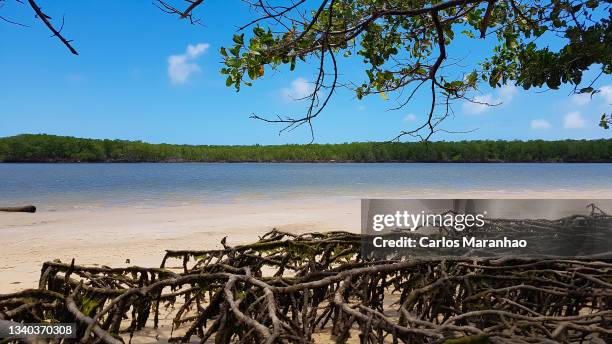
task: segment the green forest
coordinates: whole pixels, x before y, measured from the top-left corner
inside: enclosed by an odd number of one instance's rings
[[[137,141],[90,139],[40,134],[36,135],[25,134],[11,137],[0,138],[0,161],[5,162],[612,162],[612,139],[545,141],[541,140],[525,141],[480,141],[389,143],[358,142],[354,143],[298,145],[294,144],[265,146],[261,145],[237,146],[154,144]]]

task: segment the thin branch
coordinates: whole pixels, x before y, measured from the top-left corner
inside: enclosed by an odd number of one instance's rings
[[[56,37],[68,48],[71,53],[75,55],[79,55],[75,48],[71,45],[72,40],[67,40],[61,33],[61,29],[57,30],[50,21],[51,17],[42,12],[41,8],[38,6],[34,0],[28,0],[28,2],[38,18],[42,21],[53,34],[52,37]],[[63,28],[63,23],[62,26]]]

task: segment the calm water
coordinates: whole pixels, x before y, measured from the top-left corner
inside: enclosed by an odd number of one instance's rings
[[[253,199],[270,200],[294,197],[315,198],[323,196],[334,197],[406,197],[419,198],[449,192],[469,191],[474,192],[487,191],[519,193],[523,191],[570,190],[582,191],[595,190],[612,190],[612,164],[222,164],[194,164],[0,164],[0,205],[34,204],[44,209],[122,205],[146,206],[228,202]]]

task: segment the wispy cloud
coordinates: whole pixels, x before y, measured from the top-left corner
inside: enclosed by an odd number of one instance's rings
[[[612,85],[608,85],[606,86],[602,86],[600,89],[600,93],[599,93],[603,98],[606,104],[608,105],[612,105]]]
[[[551,126],[550,122],[544,119],[536,119],[532,120],[530,125],[531,127],[531,129],[538,130],[549,129]]]
[[[492,94],[488,93],[489,94],[479,95],[473,97],[472,101],[464,101],[462,105],[462,109],[464,113],[469,114],[479,114],[483,113],[488,110],[490,106],[495,104]]]
[[[519,88],[515,86],[511,85],[504,85],[499,88],[499,89],[498,93],[500,102],[506,104],[506,103],[510,103],[518,93]]]
[[[497,90],[497,94],[495,96],[491,93],[474,96],[473,101],[463,101],[462,108],[463,112],[467,114],[480,114],[485,112],[492,108],[492,105],[507,105],[512,101],[518,92],[518,87],[509,85],[504,85]]]
[[[584,128],[585,126],[585,121],[582,117],[581,113],[577,111],[572,111],[574,112],[567,113],[564,117],[564,128],[569,129],[577,129]]]
[[[583,106],[587,105],[593,101],[597,98],[601,99],[606,105],[612,105],[612,85],[606,85],[600,87],[598,92],[592,95],[589,93],[575,94],[571,96],[571,100],[573,104],[579,106]]]
[[[578,106],[583,106],[588,104],[591,100],[591,95],[589,94],[584,93],[582,94],[575,94],[571,96],[571,99],[572,103]]]
[[[201,71],[200,66],[194,61],[208,50],[210,44],[204,43],[199,43],[195,45],[188,45],[186,49],[185,53],[177,55],[170,55],[167,60],[168,62],[168,74],[171,84],[183,84],[187,82],[190,76]]]
[[[418,118],[412,113],[410,113],[406,115],[403,119],[404,122],[412,122],[416,120]]]
[[[313,85],[304,78],[299,77],[291,82],[290,87],[282,89],[281,92],[283,99],[287,101],[298,100],[310,96],[314,90]]]

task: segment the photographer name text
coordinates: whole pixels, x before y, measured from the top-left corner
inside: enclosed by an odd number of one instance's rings
[[[459,238],[449,238],[445,237],[434,239],[427,237],[415,238],[403,236],[399,238],[387,239],[381,236],[377,236],[372,239],[373,246],[377,248],[523,248],[527,247],[527,240],[522,240],[510,239],[506,237],[499,239],[481,239],[471,236],[466,236]]]

